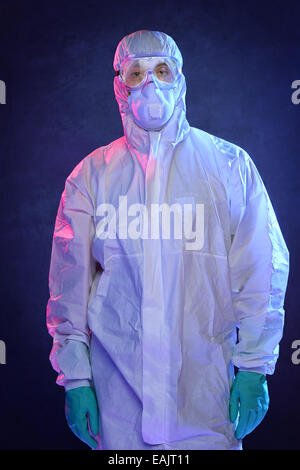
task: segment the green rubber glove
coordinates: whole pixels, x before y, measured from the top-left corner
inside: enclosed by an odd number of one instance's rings
[[[238,439],[242,439],[256,428],[264,418],[269,406],[269,397],[266,377],[264,375],[255,372],[239,371],[235,378],[231,388],[229,408],[230,421],[234,422],[237,418],[239,411],[239,418],[238,425],[235,431],[235,437]]]
[[[77,437],[91,447],[95,449],[98,445],[97,441],[91,437],[91,432],[95,437],[99,432],[99,414],[97,400],[94,390],[91,387],[83,386],[66,391],[65,400],[65,413],[68,424],[70,428]]]

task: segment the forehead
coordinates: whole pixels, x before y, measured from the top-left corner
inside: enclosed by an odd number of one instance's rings
[[[151,58],[141,58],[133,59],[127,62],[126,66],[129,67],[139,68],[142,67],[142,68],[147,67],[155,67],[159,65],[168,65],[168,61],[166,58],[158,57],[155,57]]]

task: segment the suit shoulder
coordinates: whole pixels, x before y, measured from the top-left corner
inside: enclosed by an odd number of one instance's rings
[[[79,177],[89,177],[91,171],[96,170],[102,171],[100,170],[106,166],[109,160],[109,154],[113,153],[117,150],[121,150],[124,145],[124,137],[121,137],[104,146],[100,146],[85,156],[82,160],[78,162],[69,175],[67,179],[75,181]]]
[[[241,159],[246,161],[250,158],[247,152],[243,148],[236,144],[232,142],[226,140],[222,138],[196,128],[193,128],[194,134],[205,141],[210,147],[213,152],[218,155],[223,159],[225,158],[230,166],[231,162],[237,159]]]
[[[84,193],[92,191],[93,182],[99,178],[99,175],[104,174],[106,168],[110,161],[112,156],[125,145],[123,136],[107,145],[99,147],[92,151],[79,161],[67,177],[66,182],[67,184],[71,184],[75,186]]]

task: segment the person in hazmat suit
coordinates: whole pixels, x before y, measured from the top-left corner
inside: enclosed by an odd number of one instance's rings
[[[143,30],[125,36],[118,45],[114,59],[114,89],[124,128],[124,136],[94,151],[80,161],[67,178],[60,202],[54,229],[49,279],[50,296],[47,306],[47,327],[54,340],[49,359],[58,374],[57,383],[66,389],[65,411],[69,426],[79,438],[94,449],[217,449],[242,449],[242,439],[260,423],[268,408],[269,401],[266,375],[274,373],[284,321],[284,299],[288,276],[289,254],[264,184],[250,156],[241,147],[188,125],[185,103],[186,84],[182,69],[182,56],[174,40],[163,32]]]

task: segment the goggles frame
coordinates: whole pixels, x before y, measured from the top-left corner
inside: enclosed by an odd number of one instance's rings
[[[129,90],[135,90],[141,88],[147,81],[150,71],[153,81],[161,88],[168,89],[173,88],[177,86],[176,84],[178,80],[182,74],[182,70],[178,63],[178,61],[175,57],[169,56],[164,55],[166,54],[157,54],[155,55],[145,55],[139,56],[129,55],[124,59],[120,65],[119,70],[116,71],[116,76],[118,76],[121,83]],[[122,77],[122,73],[121,70],[125,63],[129,61],[148,59],[159,59],[159,58],[168,60],[172,60],[176,66],[176,73],[173,82],[165,82],[158,79],[152,69],[146,70],[144,79],[137,85],[132,87],[126,83]]]

